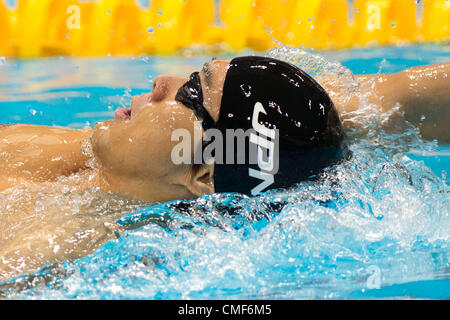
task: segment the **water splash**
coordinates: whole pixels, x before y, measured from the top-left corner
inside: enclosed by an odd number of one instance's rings
[[[313,77],[318,82],[323,85],[324,83],[329,82],[333,85],[329,86],[329,93],[333,100],[338,101],[344,105],[348,103],[349,99],[353,96],[357,96],[361,103],[361,107],[368,108],[371,110],[359,109],[365,114],[372,112],[378,112],[375,107],[369,105],[367,101],[367,97],[361,93],[360,87],[361,85],[350,70],[337,62],[331,62],[325,59],[324,57],[307,52],[300,48],[295,48],[282,45],[267,52],[266,56],[288,62],[298,67]]]
[[[346,116],[355,124],[348,130],[350,148],[354,155],[349,161],[327,169],[323,173],[288,190],[274,190],[258,197],[231,194],[209,195],[192,201],[155,204],[123,202],[118,195],[105,194],[93,189],[84,194],[74,193],[65,187],[56,198],[41,193],[34,217],[16,224],[17,235],[51,207],[71,209],[72,215],[64,215],[54,224],[77,218],[101,229],[104,220],[114,226],[106,238],[96,244],[88,254],[81,258],[69,259],[48,265],[39,270],[3,283],[0,288],[8,298],[103,299],[137,298],[158,299],[217,299],[248,298],[327,299],[376,297],[379,291],[382,297],[405,297],[401,285],[433,282],[433,298],[448,298],[441,281],[449,278],[449,257],[450,203],[447,184],[420,161],[412,160],[410,152],[430,152],[436,149],[436,143],[422,140],[418,129],[403,119],[398,107],[383,115],[360,92],[360,85],[351,72],[340,64],[329,62],[320,56],[285,47],[269,52],[271,56],[294,63],[315,76],[318,81],[339,76],[344,92],[360,95],[360,107]],[[370,282],[371,270],[379,270],[380,289],[374,289]],[[32,193],[16,190],[11,199],[26,199]],[[0,212],[15,211],[4,207]]]
[[[120,97],[120,104],[122,108],[129,108],[131,104],[133,97],[131,94],[132,89],[131,88],[127,88],[124,90],[124,94]]]
[[[3,192],[0,200],[1,241],[0,280],[4,280],[20,274],[30,274],[46,263],[48,257],[55,262],[62,262],[58,256],[64,259],[71,259],[84,256],[88,251],[92,252],[108,240],[115,238],[118,231],[115,221],[124,214],[142,206],[143,202],[133,200],[123,196],[102,191],[97,188],[90,188],[80,192],[76,186],[84,180],[80,174],[69,177],[62,177],[55,182],[29,187],[15,187]],[[22,245],[31,241],[34,245],[30,246]]]

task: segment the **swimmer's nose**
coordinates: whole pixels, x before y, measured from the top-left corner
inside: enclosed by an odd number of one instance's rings
[[[152,100],[155,101],[160,101],[169,98],[174,99],[176,94],[178,90],[189,78],[171,75],[159,75],[154,79],[152,93],[153,91]]]

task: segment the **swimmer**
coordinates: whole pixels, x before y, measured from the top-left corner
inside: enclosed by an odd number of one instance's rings
[[[277,173],[268,189],[279,186],[287,187],[339,159],[345,151],[342,144],[344,137],[339,114],[356,110],[359,104],[358,97],[353,97],[343,102],[329,99],[338,96],[331,81],[322,84],[325,89],[297,67],[271,58],[241,57],[230,60],[217,59],[205,64],[201,71],[188,78],[161,74],[154,80],[152,92],[133,97],[131,108],[117,110],[113,119],[96,124],[93,129],[80,130],[32,125],[3,126],[0,130],[0,192],[13,186],[34,184],[54,179],[61,175],[86,172],[86,181],[81,182],[80,187],[98,186],[102,189],[128,194],[146,201],[168,201],[176,199],[189,199],[215,192],[240,192],[250,194],[258,178],[236,179],[232,174],[248,175],[249,168],[257,176],[258,166],[195,164],[175,164],[171,161],[172,151],[178,141],[172,141],[172,131],[183,127],[194,136],[194,121],[201,120],[204,129],[217,128],[225,134],[225,129],[251,129],[256,103],[260,103],[259,124],[280,130],[280,156]],[[412,68],[395,74],[378,76],[374,83],[369,76],[357,76],[370,100],[384,113],[399,104],[407,119],[415,123],[425,118],[420,127],[423,137],[449,142],[450,134],[448,129],[450,96],[450,63]],[[93,155],[100,166],[94,169],[87,167],[88,156],[80,151],[80,145],[91,137]],[[308,156],[313,149],[320,153],[329,152],[322,163],[317,163],[318,157]],[[303,168],[313,162],[317,168]]]
[[[271,58],[250,56],[231,59],[216,59],[206,63],[201,70],[187,77],[160,75],[154,79],[152,92],[135,96],[130,107],[116,110],[114,119],[99,122],[91,129],[74,129],[20,124],[0,126],[0,196],[12,187],[31,187],[55,180],[62,176],[68,177],[76,174],[79,178],[69,187],[81,190],[95,187],[150,202],[162,202],[195,198],[216,192],[236,192],[252,195],[278,188],[287,188],[350,156],[345,143],[345,134],[341,118],[360,107],[358,95],[343,98],[338,90],[337,79],[329,79],[320,84],[296,66]],[[423,138],[436,139],[444,143],[450,142],[448,123],[450,119],[450,63],[411,68],[395,74],[372,76],[356,76],[361,85],[361,92],[382,112],[387,112],[398,105],[407,120],[419,125]],[[222,162],[195,162],[195,148],[191,148],[187,158],[191,160],[180,164],[173,161],[173,151],[181,141],[173,139],[173,132],[182,129],[195,139],[196,134],[195,123],[200,123],[200,133],[205,134],[211,130],[222,136],[227,146],[227,130],[251,132],[240,147],[215,151],[216,156],[221,155]],[[202,152],[215,143],[204,138],[201,144]],[[92,152],[86,152],[80,147],[90,140]],[[7,257],[9,248],[0,248],[0,256]],[[15,254],[23,249],[19,240]],[[28,213],[24,212],[13,218],[19,219]],[[59,259],[47,258],[40,262],[53,261]],[[87,165],[93,159],[96,165]],[[86,254],[86,250],[80,250],[80,255]]]

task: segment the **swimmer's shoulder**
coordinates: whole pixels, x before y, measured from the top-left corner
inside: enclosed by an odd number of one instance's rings
[[[53,179],[62,175],[69,175],[85,167],[87,156],[81,153],[81,144],[89,138],[91,134],[91,129],[73,129],[61,127],[54,127],[23,124],[17,124],[0,128],[0,176],[8,179],[15,178],[22,178],[27,180],[40,182]]]
[[[65,127],[55,126],[51,126],[28,124],[19,124],[21,123],[13,124],[8,124],[0,123],[0,133],[4,134],[9,131],[10,132],[15,132],[30,133],[34,135],[44,134],[65,135],[78,136],[83,135],[89,137],[93,130],[88,128],[84,129],[74,129]]]

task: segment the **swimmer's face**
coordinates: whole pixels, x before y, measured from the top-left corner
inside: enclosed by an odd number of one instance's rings
[[[167,75],[160,75],[154,79],[152,92],[133,97],[130,109],[117,109],[115,119],[101,122],[95,125],[92,142],[94,153],[101,166],[103,177],[113,190],[130,194],[140,199],[151,201],[168,201],[178,199],[187,199],[214,192],[213,178],[213,165],[202,165],[176,164],[171,160],[172,149],[181,142],[172,140],[172,133],[177,129],[185,129],[189,131],[192,139],[191,146],[194,142],[194,121],[198,121],[192,110],[174,99],[179,89],[190,78]],[[200,73],[200,77],[203,94],[204,106],[214,120],[218,120],[223,87],[227,70],[230,60],[214,60],[205,64]],[[194,148],[191,147],[191,160],[194,155]]]

